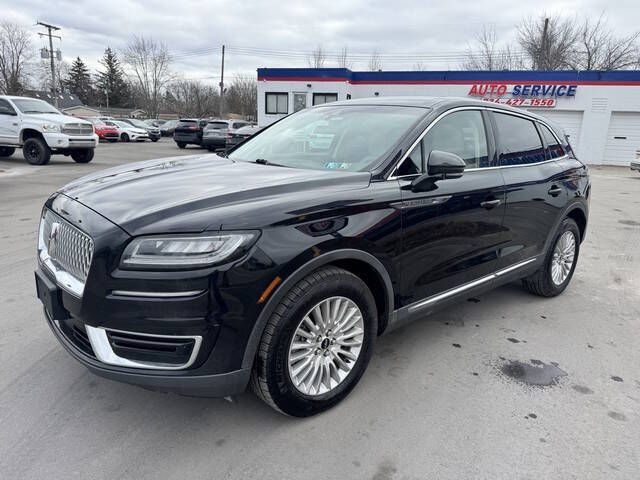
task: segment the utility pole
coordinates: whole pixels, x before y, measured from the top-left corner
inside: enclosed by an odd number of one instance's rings
[[[59,39],[62,38],[58,36],[52,35],[52,31],[56,31],[60,30],[60,27],[45,23],[41,22],[37,22],[37,25],[40,25],[44,27],[48,30],[48,34],[39,33],[39,35],[43,35],[48,36],[49,40],[49,47],[50,61],[52,80],[52,93],[54,100],[54,105],[58,108],[57,82],[56,84],[55,66],[54,57],[53,42],[52,40],[54,36]]]
[[[224,74],[225,52],[225,46],[223,43],[222,48],[221,67],[221,71],[220,92],[220,118],[223,118],[224,110]]]
[[[542,40],[542,50],[541,61],[544,60],[544,69],[549,70],[549,63],[548,40],[548,32],[549,18],[545,18]],[[540,68],[540,65],[537,67]]]

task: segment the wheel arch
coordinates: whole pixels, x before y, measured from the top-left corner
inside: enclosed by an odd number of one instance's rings
[[[20,132],[19,141],[20,145],[22,145],[27,139],[32,138],[40,138],[44,140],[44,137],[41,132],[33,128],[25,128]]]
[[[578,226],[580,234],[580,242],[583,242],[586,232],[587,220],[587,216],[585,210],[578,204],[572,207],[566,212],[565,216],[574,220]]]
[[[392,317],[394,310],[394,298],[393,285],[388,271],[378,259],[369,253],[360,250],[350,249],[342,249],[329,252],[314,258],[301,266],[288,276],[271,296],[258,316],[246,345],[241,368],[252,368],[262,334],[271,315],[286,293],[297,283],[310,273],[322,267],[331,265],[350,271],[365,281],[371,290],[378,308],[379,322],[378,334],[382,333]]]

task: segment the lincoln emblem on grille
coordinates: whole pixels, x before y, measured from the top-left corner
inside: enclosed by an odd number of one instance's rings
[[[60,225],[57,221],[51,224],[51,230],[49,236],[47,244],[48,252],[49,256],[54,257],[57,240],[57,236],[59,231]]]

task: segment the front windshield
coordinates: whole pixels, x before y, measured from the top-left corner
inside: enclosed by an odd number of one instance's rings
[[[228,155],[230,159],[253,162],[259,161],[290,167],[323,170],[367,171],[374,167],[389,151],[406,132],[428,112],[424,108],[395,106],[346,105],[333,105],[304,110],[285,118],[265,131],[249,140]]]
[[[48,103],[44,101],[35,99],[12,99],[17,108],[24,114],[62,114],[57,109]]]
[[[139,120],[135,119],[129,119],[129,121],[133,126],[143,128],[148,128],[149,126],[149,125]]]

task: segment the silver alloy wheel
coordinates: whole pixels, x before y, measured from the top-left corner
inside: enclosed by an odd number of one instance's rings
[[[361,352],[364,336],[364,320],[359,307],[351,300],[345,297],[334,296],[323,300],[307,312],[300,322],[293,336],[287,358],[289,375],[296,389],[305,395],[314,396],[321,395],[330,391],[342,383],[351,371]]]
[[[565,231],[558,239],[555,246],[551,263],[551,275],[553,283],[559,286],[565,281],[569,274],[574,263],[576,244],[576,239],[574,233],[571,231]]]

